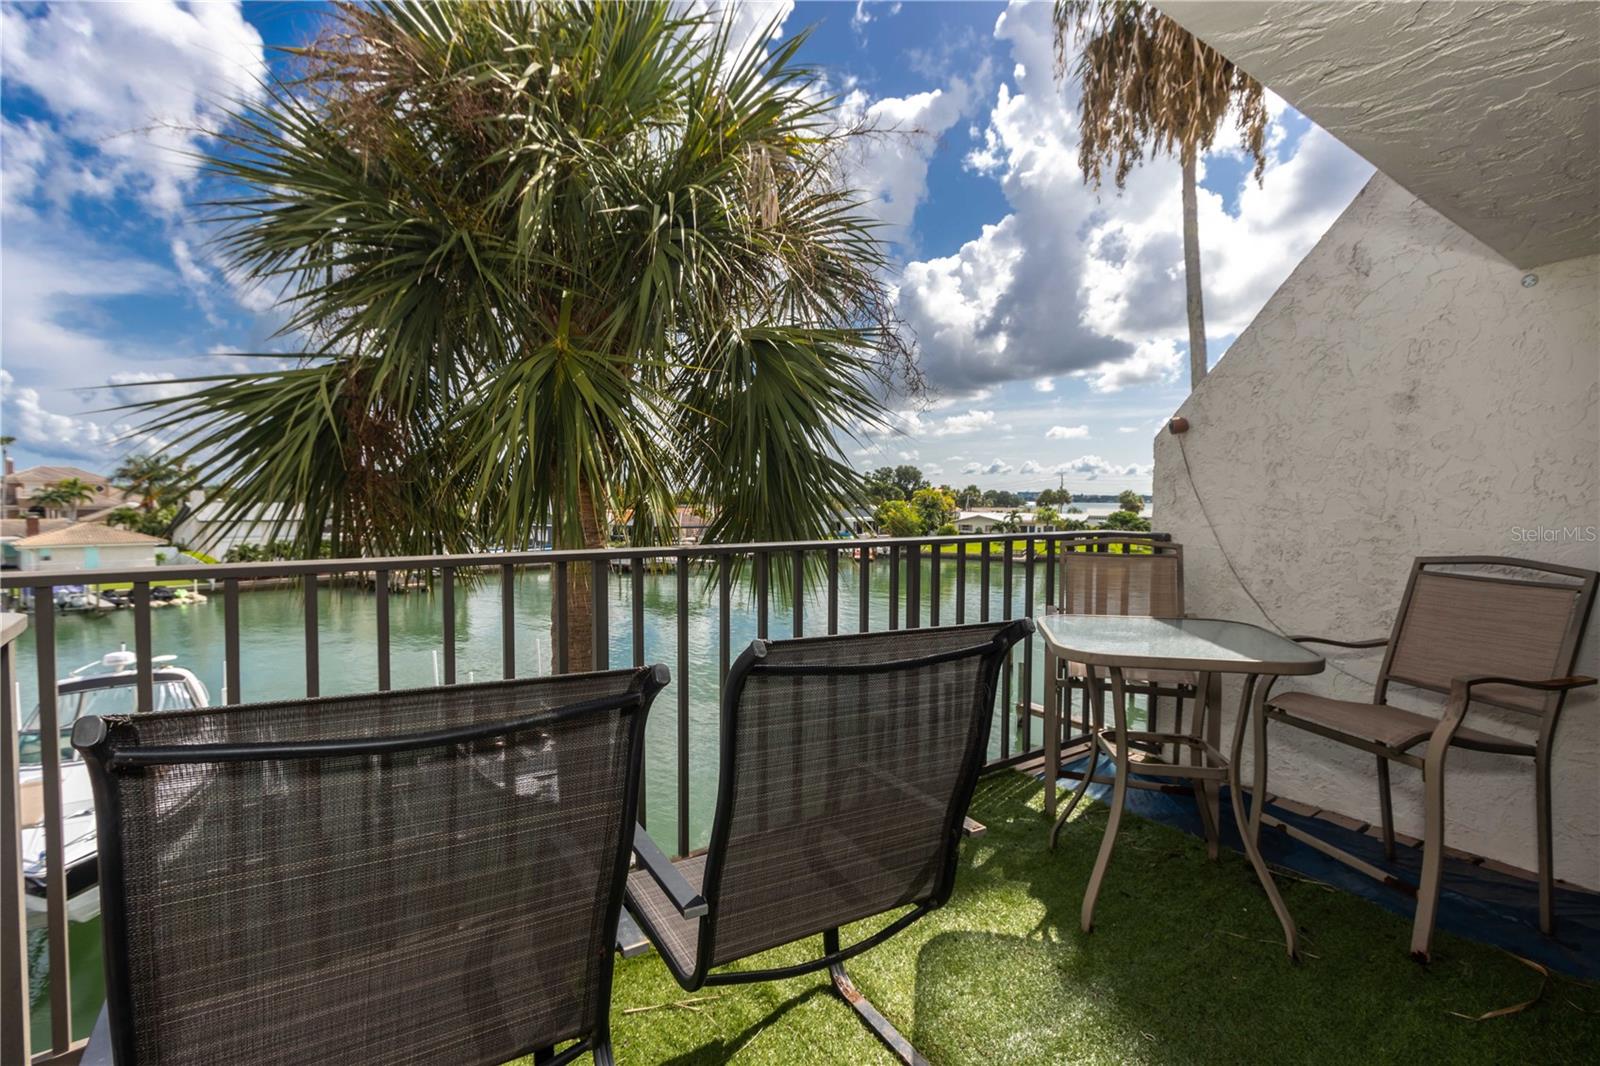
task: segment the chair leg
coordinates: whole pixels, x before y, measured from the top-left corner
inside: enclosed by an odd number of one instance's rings
[[[615,1066],[615,1060],[609,1038],[596,1045],[593,1055],[595,1066]]]
[[[910,1043],[853,984],[841,962],[830,965],[829,972],[834,988],[868,1028],[907,1066],[928,1066],[927,1062]],[[824,953],[831,956],[840,950],[838,929],[824,931]]]
[[[1089,762],[1071,797],[1052,825],[1048,845],[1051,850],[1055,849],[1060,831],[1086,794],[1089,784],[1097,769],[1100,752],[1099,744],[1095,737],[1095,722],[1101,718],[1100,694],[1094,673],[1090,670],[1085,695],[1085,722],[1090,738]]]
[[[1390,780],[1388,759],[1382,755],[1376,755],[1379,792],[1381,827],[1385,858],[1391,861],[1395,860],[1395,845]]]
[[[1539,884],[1540,929],[1545,936],[1552,936],[1554,930],[1553,863],[1550,763],[1549,744],[1541,743],[1535,754],[1537,840],[1537,853]]]
[[[545,1048],[536,1049],[533,1054],[533,1062],[537,1065],[550,1062],[555,1058],[555,1049],[553,1045]]]
[[[1424,823],[1424,853],[1410,950],[1413,957],[1425,963],[1429,959],[1437,909],[1444,855],[1444,750],[1434,751],[1431,747],[1424,765],[1425,818]]]

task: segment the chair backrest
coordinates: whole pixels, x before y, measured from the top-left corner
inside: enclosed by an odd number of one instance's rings
[[[1383,702],[1390,681],[1438,692],[1448,692],[1452,679],[1475,676],[1509,676],[1536,681],[1569,675],[1575,666],[1579,643],[1594,602],[1597,574],[1593,571],[1521,559],[1496,557],[1428,557],[1415,560],[1377,683],[1376,700]],[[1540,714],[1560,704],[1560,695],[1504,686],[1487,686],[1473,691],[1474,701]]]
[[[1030,619],[995,623],[753,643],[730,670],[722,712],[719,792],[703,886],[710,913],[700,924],[699,965],[708,968],[908,904],[942,905],[951,891],[963,818],[987,750],[999,671],[1012,644],[1033,630]]]
[[[632,839],[645,716],[667,673],[661,667],[261,704],[154,715],[83,719],[73,739],[88,760],[96,791],[108,1002],[118,1066],[198,1062],[299,1063],[321,1061],[502,1063],[562,1040],[605,1040],[614,941]]]
[[[1131,536],[1083,543],[1084,551],[1066,542],[1061,546],[1058,587],[1054,607],[1057,612],[1086,615],[1113,615],[1176,618],[1184,615],[1184,591],[1181,544]]]

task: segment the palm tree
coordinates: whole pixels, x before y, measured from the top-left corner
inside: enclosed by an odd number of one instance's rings
[[[1104,165],[1114,165],[1114,181],[1120,190],[1133,167],[1150,155],[1175,154],[1181,160],[1184,252],[1191,386],[1196,387],[1208,371],[1197,216],[1196,166],[1199,155],[1211,147],[1223,119],[1235,108],[1243,151],[1253,158],[1255,179],[1262,180],[1268,119],[1262,84],[1150,4],[1133,0],[1055,0],[1056,76],[1064,76],[1071,44],[1080,46],[1072,74],[1080,89],[1080,167],[1087,183],[1099,188]]]
[[[883,424],[880,387],[911,359],[888,311],[884,250],[857,198],[835,180],[846,129],[817,77],[794,61],[801,39],[739,52],[719,22],[658,4],[487,3],[339,5],[321,39],[298,52],[305,68],[298,80],[268,86],[261,102],[241,103],[208,171],[231,191],[213,202],[224,226],[218,245],[236,274],[283,290],[290,307],[284,334],[316,339],[300,367],[212,377],[180,400],[147,402],[150,433],[183,432],[198,481],[222,489],[224,518],[287,502],[301,508],[297,550],[349,554],[402,554],[527,547],[547,522],[557,548],[605,546],[610,516],[631,509],[634,540],[653,544],[671,528],[673,496],[685,491],[711,509],[708,540],[807,539],[826,535],[832,513],[862,503],[861,481],[844,459],[835,429]],[[592,623],[589,567],[569,566],[567,629],[571,663],[588,662]]]
[[[124,457],[113,474],[114,483],[126,493],[140,498],[140,510],[151,512],[162,506],[174,502],[188,491],[188,472],[184,465],[169,457],[153,454],[131,454]]]
[[[30,504],[44,507],[48,513],[53,511],[59,516],[63,511],[69,520],[76,521],[79,507],[84,503],[91,501],[97,493],[94,487],[78,478],[74,477],[62,480],[35,493],[30,499]]]

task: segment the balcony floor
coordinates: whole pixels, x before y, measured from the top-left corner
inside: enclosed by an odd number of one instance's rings
[[[1330,887],[1279,873],[1280,887],[1303,932],[1303,961],[1288,963],[1274,918],[1244,858],[1225,850],[1218,864],[1207,863],[1201,842],[1176,830],[1132,816],[1125,820],[1090,937],[1077,930],[1078,908],[1107,813],[1103,804],[1086,804],[1063,834],[1059,852],[1047,852],[1039,783],[1019,773],[1004,773],[982,783],[971,813],[990,828],[986,838],[965,842],[956,893],[949,906],[849,965],[854,980],[931,1062],[939,1063],[1322,1062],[1586,1062],[1600,1045],[1600,986],[1540,974],[1509,954],[1440,932],[1428,968],[1409,960],[1409,921]],[[619,963],[612,1017],[619,1064],[888,1063],[894,1061],[817,974],[770,985],[728,986],[684,994],[654,953]],[[791,947],[758,958],[762,966],[801,961],[807,952]],[[1507,1017],[1471,1019],[1536,998],[1534,1005]]]

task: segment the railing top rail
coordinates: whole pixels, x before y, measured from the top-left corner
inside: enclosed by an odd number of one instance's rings
[[[1069,540],[1122,539],[1171,540],[1168,533],[1103,530],[1032,532],[996,532],[950,536],[880,537],[841,538],[807,541],[641,546],[614,548],[514,551],[465,554],[300,560],[148,567],[128,569],[17,571],[0,576],[0,589],[48,588],[61,585],[186,580],[250,580],[386,570],[434,570],[446,567],[457,569],[562,562],[604,562],[616,559],[674,557],[705,558],[773,552],[975,543],[1023,539]]]
[[[27,627],[27,616],[20,613],[5,612],[0,614],[0,648],[8,645],[20,636]]]

